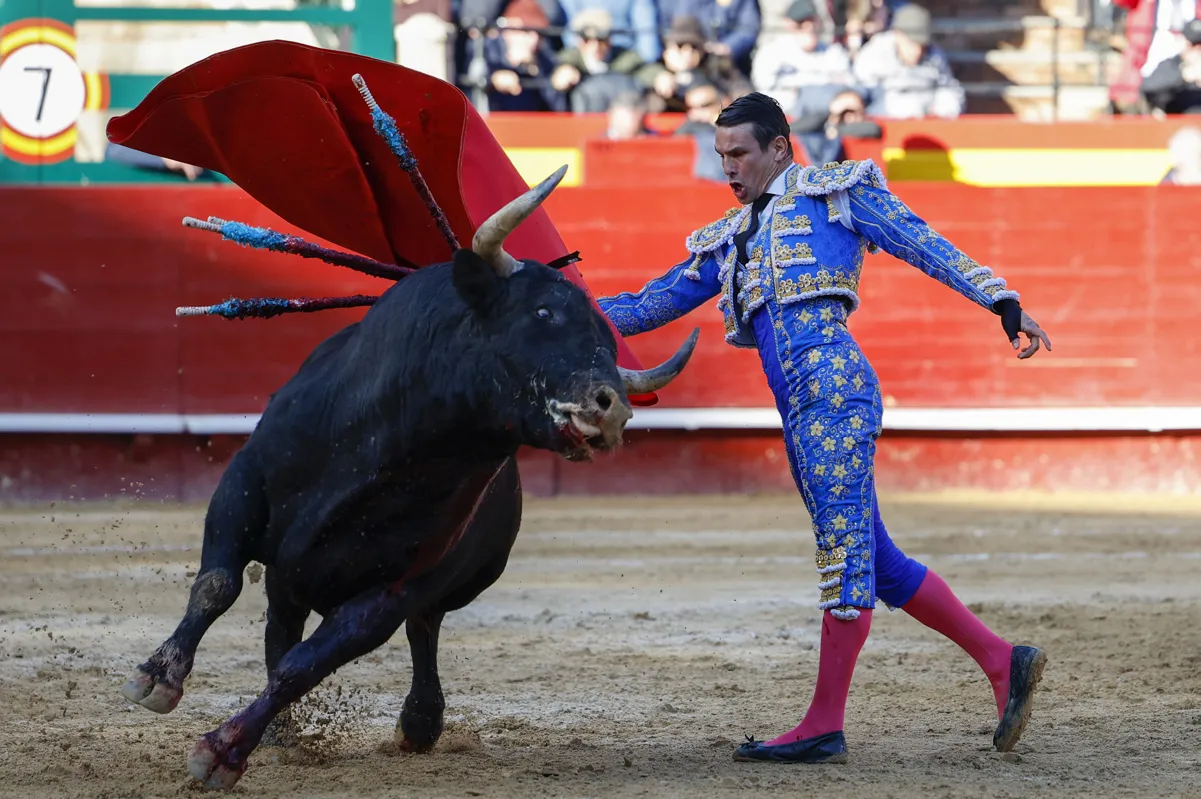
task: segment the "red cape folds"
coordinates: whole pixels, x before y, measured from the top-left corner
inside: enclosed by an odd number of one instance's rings
[[[109,120],[108,139],[140,151],[197,165],[223,174],[274,213],[304,231],[361,254],[393,264],[399,258],[421,265],[449,260],[452,253],[423,202],[383,138],[374,131],[369,110],[350,78],[359,72],[382,109],[395,119],[460,244],[468,247],[478,224],[529,188],[465,95],[451,84],[399,65],[354,54],[271,40],[218,53],[165,78],[130,112]],[[506,239],[506,249],[517,257],[547,262],[569,253],[544,208],[539,208]],[[631,369],[644,368],[610,322],[618,344],[618,364]],[[561,271],[597,304],[576,266]],[[654,405],[656,394],[629,397],[634,405]]]

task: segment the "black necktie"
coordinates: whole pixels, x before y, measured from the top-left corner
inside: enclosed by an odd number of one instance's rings
[[[740,261],[745,264],[748,259],[746,249],[746,245],[750,238],[757,232],[759,225],[759,217],[774,195],[765,192],[752,203],[750,222],[746,230],[735,235],[735,244]]]

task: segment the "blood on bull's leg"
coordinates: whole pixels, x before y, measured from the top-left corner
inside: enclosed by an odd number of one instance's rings
[[[269,680],[275,675],[282,660],[290,650],[302,641],[305,624],[310,613],[308,609],[297,603],[281,585],[279,569],[268,565],[266,572],[266,591],[268,603],[265,630],[265,661]],[[263,745],[292,746],[295,742],[298,731],[294,726],[290,706],[283,709],[269,724],[262,741]]]
[[[406,632],[410,645],[413,671],[411,689],[405,701],[397,726],[400,749],[421,753],[431,751],[443,732],[445,703],[437,668],[437,651],[440,629],[444,613],[423,613],[410,616],[406,621]]]
[[[244,710],[200,739],[189,758],[189,773],[210,788],[231,788],[245,771],[248,757],[258,745],[271,721],[285,708],[303,696],[341,666],[377,648],[389,640],[403,622],[411,607],[408,588],[374,588],[344,603],[328,615],[308,639],[296,645],[282,658],[262,694]]]
[[[169,713],[176,707],[183,694],[183,682],[191,672],[197,648],[210,626],[234,604],[243,586],[243,571],[249,562],[253,543],[266,524],[267,512],[260,477],[248,458],[238,453],[223,476],[210,504],[206,517],[200,567],[192,586],[184,616],[173,633],[131,677],[120,691],[127,699],[157,713]]]

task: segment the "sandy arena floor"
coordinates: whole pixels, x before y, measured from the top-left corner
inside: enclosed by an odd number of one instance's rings
[[[235,793],[244,796],[642,796],[687,797],[781,794],[805,797],[1201,796],[1201,500],[1007,497],[885,497],[885,518],[902,548],[933,566],[999,633],[1047,648],[1050,660],[1031,726],[1014,756],[991,752],[992,708],[989,687],[967,656],[905,615],[880,609],[858,668],[848,714],[849,765],[816,767],[734,763],[729,754],[745,732],[767,738],[793,726],[806,708],[816,671],[818,615],[808,524],[796,497],[528,502],[524,529],[506,575],[474,605],[447,618],[440,652],[449,730],[431,756],[397,754],[391,732],[411,677],[404,635],[333,676],[302,704],[308,739],[298,750],[258,749]],[[128,673],[168,635],[180,617],[199,554],[201,508],[80,509],[59,507],[0,514],[0,796],[102,797],[200,795],[186,773],[185,757],[195,742],[262,688],[263,583],[248,584],[239,601],[206,637],[179,708],[166,717],[129,705],[117,693]]]

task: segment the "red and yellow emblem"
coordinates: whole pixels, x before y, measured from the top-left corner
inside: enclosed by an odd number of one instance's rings
[[[57,20],[33,18],[20,20],[0,28],[0,147],[4,156],[20,163],[34,165],[60,162],[72,157],[77,139],[76,124],[83,110],[99,110],[107,107],[109,102],[109,83],[107,75],[83,72],[76,60],[76,40],[73,27]]]

